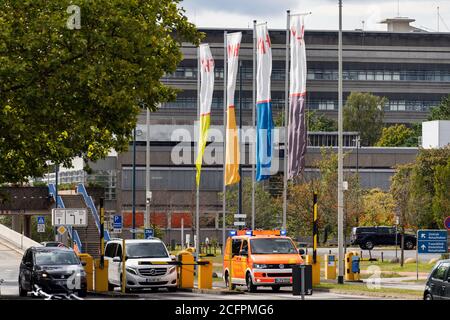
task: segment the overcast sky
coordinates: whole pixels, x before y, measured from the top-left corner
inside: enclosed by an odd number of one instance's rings
[[[190,20],[199,27],[244,28],[252,26],[252,20],[265,21],[269,22],[269,28],[284,28],[286,24],[286,10],[290,9],[292,13],[307,12],[313,13],[306,19],[306,29],[338,29],[338,0],[184,0],[181,4]],[[344,6],[344,29],[349,30],[362,28],[364,20],[364,30],[386,30],[386,26],[378,23],[382,19],[398,16],[398,0],[343,0]],[[439,6],[442,19],[440,23],[440,31],[450,32],[450,0],[400,0],[400,16],[413,18],[417,21],[412,25],[431,31],[437,31],[437,7]]]

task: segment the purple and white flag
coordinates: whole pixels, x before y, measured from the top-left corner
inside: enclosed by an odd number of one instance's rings
[[[305,110],[306,86],[307,67],[306,62],[306,53],[304,37],[304,15],[292,15],[290,19],[290,45],[291,51],[290,56],[291,60],[290,71],[290,88],[288,134],[288,160],[288,179],[291,179],[301,173],[305,166],[305,157],[307,145],[307,134]]]

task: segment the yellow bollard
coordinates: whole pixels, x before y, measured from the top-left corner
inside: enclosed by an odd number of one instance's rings
[[[311,255],[306,255],[306,265],[312,265],[312,283],[313,285],[317,285],[320,284],[320,256],[316,256],[316,262],[314,265],[313,260],[313,256]]]
[[[181,251],[178,255],[178,259],[182,264],[179,268],[179,277],[178,286],[181,288],[193,288],[194,286],[194,257],[191,252],[187,251]]]
[[[107,292],[108,290],[108,260],[105,260],[104,263],[103,269],[100,268],[100,259],[96,259],[95,262],[95,292]]]
[[[200,258],[199,263],[204,262],[209,262],[206,264],[199,264],[198,269],[199,267],[198,276],[198,288],[201,289],[212,289],[212,281],[213,265],[212,260],[208,259],[201,259]]]
[[[324,256],[325,263],[324,268],[325,266],[325,279],[330,280],[335,280],[336,278],[336,259],[335,255],[334,255],[329,254]]]
[[[87,264],[83,267],[86,273],[87,287],[87,291],[93,291],[94,289],[94,260],[92,256],[88,254],[83,253],[78,255],[81,261],[86,263]]]
[[[360,260],[359,253],[355,251],[351,251],[346,253],[345,258],[345,280],[348,281],[359,281],[360,279],[360,275],[359,264]]]

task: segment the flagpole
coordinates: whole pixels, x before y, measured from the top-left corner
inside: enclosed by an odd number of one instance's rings
[[[199,220],[199,193],[200,185],[196,183],[196,214],[195,219],[196,239],[195,248],[196,258],[198,262],[200,246],[199,243],[200,242],[199,235],[200,235],[199,228],[200,227]],[[197,119],[200,120],[200,70],[201,66],[200,61],[200,47],[198,47],[197,50]],[[197,145],[197,152],[199,152],[199,145]],[[200,125],[200,123],[197,124]]]
[[[343,51],[342,28],[342,0],[339,0],[339,19],[338,50],[338,67],[339,71],[338,92],[338,256],[339,260],[338,267],[338,283],[343,284],[344,271],[343,232],[343,160],[343,69],[342,71],[343,63]]]
[[[257,21],[255,19],[253,22],[253,68],[252,93],[253,99],[252,114],[252,127],[255,127],[255,123],[256,115],[255,116],[256,108],[256,25]],[[252,216],[251,225],[253,231],[255,228],[255,181],[256,177],[255,172],[256,148],[256,127],[255,130],[255,134],[252,149],[251,159],[252,173]]]
[[[288,149],[288,136],[289,114],[289,67],[290,29],[290,10],[287,10],[286,38],[286,48],[285,71],[285,95],[284,118],[284,122],[285,128],[284,133],[284,159],[283,192],[283,209],[282,228],[286,231],[287,217],[287,195],[288,173]]]
[[[223,80],[224,86],[224,97],[223,95],[224,103],[223,128],[223,184],[222,219],[222,253],[224,254],[225,250],[226,234],[226,186],[225,181],[226,159],[226,125],[227,103],[227,59],[228,61],[227,52],[227,31],[224,31],[224,82]]]

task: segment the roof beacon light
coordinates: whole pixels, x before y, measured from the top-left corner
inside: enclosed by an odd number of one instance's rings
[[[280,233],[281,236],[286,236],[287,235],[287,231],[285,230],[281,230]]]
[[[237,234],[236,230],[231,230],[229,233],[230,236],[235,236]]]
[[[246,233],[244,233],[248,236],[252,236],[253,234],[252,230],[246,230]]]

